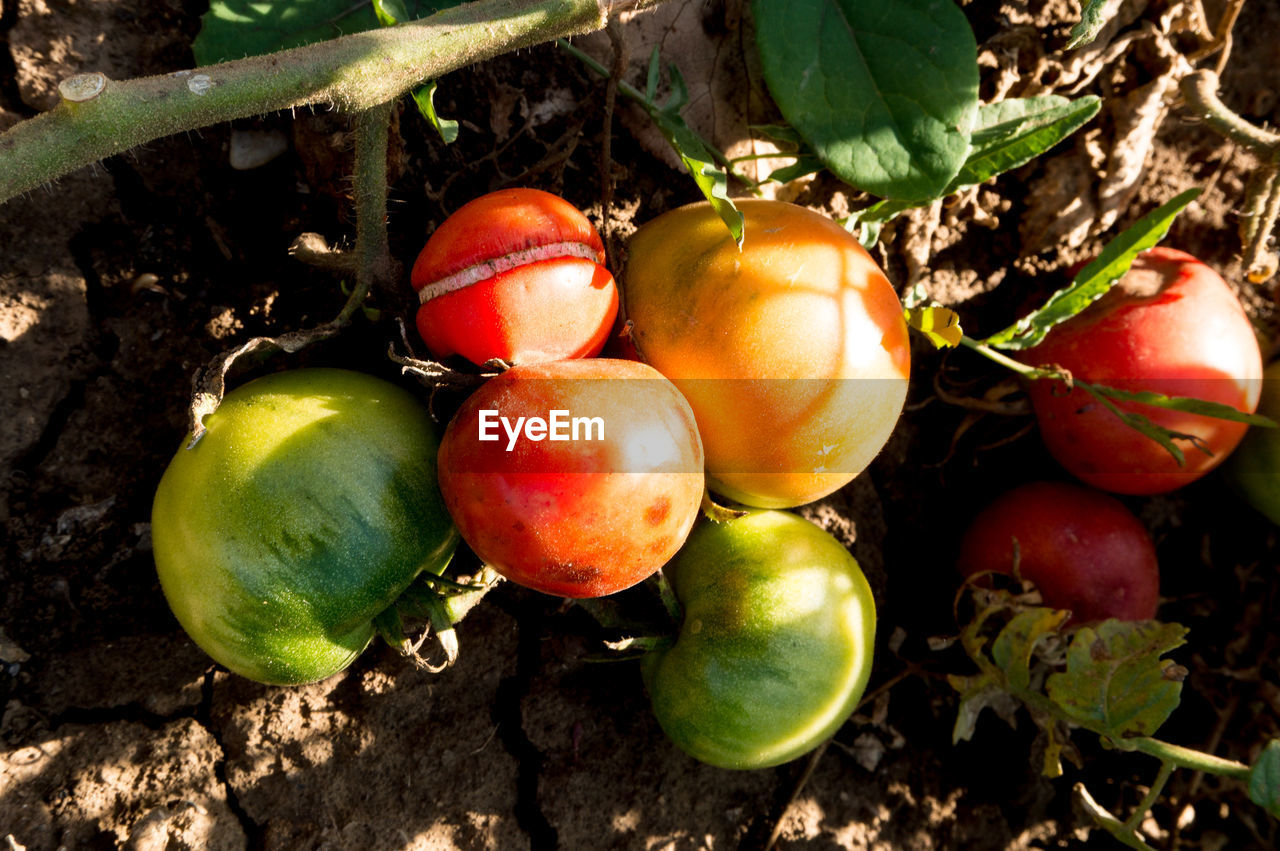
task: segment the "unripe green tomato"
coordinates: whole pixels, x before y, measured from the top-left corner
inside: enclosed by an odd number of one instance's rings
[[[836,539],[812,523],[787,512],[763,510],[723,523],[704,522],[695,528],[681,551],[664,569],[685,612],[676,642],[645,656],[641,668],[657,720],[671,740],[690,755],[714,766],[745,769],[773,766],[795,758],[815,748],[839,728],[856,707],[869,679],[874,646],[875,608],[872,592],[856,561]]]
[[[1229,482],[1246,501],[1276,524],[1280,524],[1280,429],[1251,426],[1243,440],[1223,467]],[[1257,412],[1280,423],[1280,360],[1266,367],[1263,376],[1264,384]]]
[[[228,394],[217,411],[206,418],[207,432],[193,448],[181,447],[162,478],[153,503],[152,530],[155,559],[162,589],[178,621],[201,648],[233,672],[267,684],[298,684],[322,679],[347,667],[374,636],[373,618],[389,607],[421,571],[441,572],[459,541],[435,482],[437,439],[429,413],[412,394],[378,378],[343,370],[304,368],[254,380]]]

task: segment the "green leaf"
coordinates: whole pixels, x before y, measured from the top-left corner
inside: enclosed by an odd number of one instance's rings
[[[1067,650],[1067,668],[1065,672],[1052,674],[1046,682],[1048,695],[1070,720],[1098,733],[1115,739],[1153,734],[1179,703],[1184,671],[1162,655],[1183,644],[1187,630],[1180,625],[1148,621],[1126,622],[1109,619],[1098,626],[1080,628]]]
[[[1070,34],[1070,41],[1065,49],[1072,50],[1088,44],[1094,40],[1109,18],[1116,10],[1118,3],[1108,3],[1108,0],[1083,0],[1081,21],[1074,26]]]
[[[409,20],[409,14],[401,0],[371,0],[378,22],[383,26],[393,26],[402,21]]]
[[[374,29],[380,26],[379,13],[374,4],[345,0],[213,0],[202,18],[202,28],[192,46],[197,63],[203,65],[267,53],[320,41],[351,33]],[[424,17],[434,12],[460,4],[461,0],[378,0],[383,12],[393,8],[399,12],[398,21]]]
[[[645,92],[641,92],[624,81],[618,81],[618,92],[644,108],[659,130],[681,159],[702,193],[722,220],[741,249],[744,237],[744,219],[727,194],[728,176],[722,164],[726,161],[706,141],[687,125],[680,113],[689,100],[687,87],[678,69],[673,63],[670,67],[672,93],[665,104],[659,105],[655,101],[660,72],[660,54],[656,45],[650,58]],[[600,76],[609,77],[609,70],[564,39],[557,39],[560,48],[581,61]]]
[[[1280,427],[1275,421],[1261,414],[1252,414],[1240,411],[1228,405],[1191,397],[1169,396],[1149,391],[1127,391],[1104,385],[1089,385],[1096,391],[1107,398],[1150,405],[1157,407],[1181,411],[1267,428],[1275,428]]]
[[[1207,453],[1208,450],[1201,439],[1192,434],[1174,431],[1158,425],[1142,414],[1132,411],[1121,410],[1097,385],[1075,380],[1074,385],[1089,393],[1128,427],[1159,443],[1175,460],[1179,467],[1185,466],[1185,455],[1174,441],[1178,439],[1186,439]]]
[[[938,348],[947,348],[959,345],[963,332],[959,320],[959,315],[953,310],[939,306],[924,306],[904,309],[904,316],[909,327],[923,334]]]
[[[677,67],[672,63],[669,67],[672,93],[667,102],[659,108],[649,108],[649,112],[659,130],[678,155],[700,190],[729,230],[740,250],[745,237],[744,218],[728,195],[728,182],[726,170],[719,166],[709,145],[684,120],[679,111],[688,103],[688,89]]]
[[[992,347],[1009,350],[1026,350],[1042,341],[1052,327],[1078,314],[1108,291],[1128,270],[1138,254],[1155,245],[1163,239],[1177,214],[1200,195],[1201,188],[1193,188],[1182,193],[1136,222],[1109,242],[1098,256],[1081,270],[1070,285],[1054,293],[1043,306],[982,342]]]
[[[749,129],[760,134],[773,141],[782,144],[804,145],[804,139],[793,127],[783,124],[768,124],[764,125],[751,125]]]
[[[959,173],[948,188],[949,193],[964,186],[980,184],[997,175],[1019,167],[1049,150],[1093,118],[1100,109],[1101,100],[1094,95],[1058,104],[1066,98],[1046,97],[1006,101],[979,109],[979,127],[972,135],[970,151]]]
[[[1273,817],[1280,818],[1280,739],[1272,739],[1250,769],[1248,788],[1250,800],[1264,808]]]
[[[991,646],[991,658],[1004,673],[1009,686],[1016,690],[1026,690],[1030,684],[1030,661],[1036,645],[1047,636],[1056,633],[1070,616],[1070,612],[1037,606],[1018,613],[1003,627]]]
[[[413,91],[412,96],[414,101],[423,117],[434,127],[446,144],[450,144],[457,139],[459,131],[459,125],[457,121],[440,117],[435,109],[434,98],[438,83],[433,80]]]
[[[767,85],[784,116],[835,174],[855,187],[884,198],[925,201],[942,196],[968,155],[970,133],[978,108],[977,43],[965,16],[952,0],[752,0],[758,46]]]
[[[823,162],[815,156],[809,155],[800,155],[794,164],[776,169],[769,174],[768,180],[783,183],[821,171],[825,166]]]
[[[953,744],[971,739],[976,729],[976,723],[984,709],[990,708],[1006,719],[1012,719],[1018,705],[1016,701],[1004,688],[997,678],[991,675],[979,675],[971,677],[948,676],[949,682],[961,695],[952,737]]]

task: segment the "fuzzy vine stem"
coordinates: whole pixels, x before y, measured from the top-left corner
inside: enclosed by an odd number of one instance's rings
[[[276,53],[157,76],[117,81],[93,74],[95,84],[85,95],[66,96],[51,110],[21,122],[0,135],[0,204],[101,159],[169,135],[268,112],[328,104],[356,113],[388,103],[420,84],[476,62],[559,37],[581,34],[601,28],[613,14],[658,4],[664,0],[480,0],[442,11],[421,20],[345,36]]]
[[[386,224],[387,186],[387,161],[389,125],[394,102],[388,102],[363,111],[355,119],[355,163],[354,186],[357,231],[355,251],[356,259],[356,285],[335,321],[338,326],[346,325],[357,309],[361,306],[373,285],[386,285],[394,278]]]

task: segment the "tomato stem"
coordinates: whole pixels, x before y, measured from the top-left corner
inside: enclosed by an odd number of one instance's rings
[[[390,117],[395,101],[390,101],[359,112],[355,123],[355,162],[354,189],[357,221],[356,254],[356,284],[343,308],[334,321],[336,325],[344,326],[362,305],[374,284],[386,284],[394,278],[386,224],[387,180],[387,157]]]
[[[16,124],[0,136],[0,204],[85,166],[165,136],[276,111],[329,103],[347,111],[359,111],[389,103],[423,83],[488,58],[557,38],[589,32],[603,27],[609,17],[630,6],[655,5],[662,0],[618,3],[595,0],[480,0],[440,11],[426,18],[376,30],[356,33],[288,50],[173,73],[128,80],[103,80],[97,95],[84,103],[64,99],[51,110]]]

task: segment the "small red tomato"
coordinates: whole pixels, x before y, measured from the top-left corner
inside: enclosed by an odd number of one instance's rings
[[[488,381],[465,402],[446,429],[439,453],[439,478],[446,505],[464,539],[482,560],[511,580],[546,593],[575,598],[603,596],[634,585],[657,571],[682,546],[698,513],[704,488],[703,451],[692,409],[672,384],[645,364],[611,359],[590,359],[515,367]]]
[[[1016,563],[1019,575],[1037,585],[1046,605],[1073,612],[1073,623],[1110,619],[1139,620],[1154,618],[1158,603],[1159,575],[1154,547],[1145,526],[1120,502],[1107,494],[1074,484],[1053,482],[1032,482],[1003,494],[980,513],[962,539],[958,567],[967,576],[986,571],[1012,574]]]
[[[414,264],[410,280],[422,303],[417,314],[417,329],[434,356],[442,358],[458,354],[479,365],[496,358],[516,364],[595,356],[603,346],[618,310],[618,292],[612,276],[603,265],[605,255],[601,238],[585,216],[565,200],[541,190],[519,188],[496,191],[469,202],[455,212],[433,233]]]
[[[1059,365],[1081,380],[1127,390],[1206,399],[1252,413],[1257,407],[1263,363],[1252,327],[1232,289],[1213,270],[1190,255],[1173,249],[1157,248],[1140,254],[1127,275],[1099,300],[1077,316],[1053,329],[1041,344],[1025,351],[1019,359],[1036,366]],[[1222,461],[1235,447],[1246,431],[1245,424],[1134,403],[1116,403],[1121,410],[1139,413],[1166,429],[1195,436],[1213,455],[1208,455],[1184,440],[1185,465],[1181,466],[1162,446],[1128,426],[1081,388],[1066,394],[1058,382],[1041,380],[1031,384],[1030,396],[1047,449],[1069,472],[1090,485],[1117,493],[1150,494],[1169,491],[1198,479]]]

